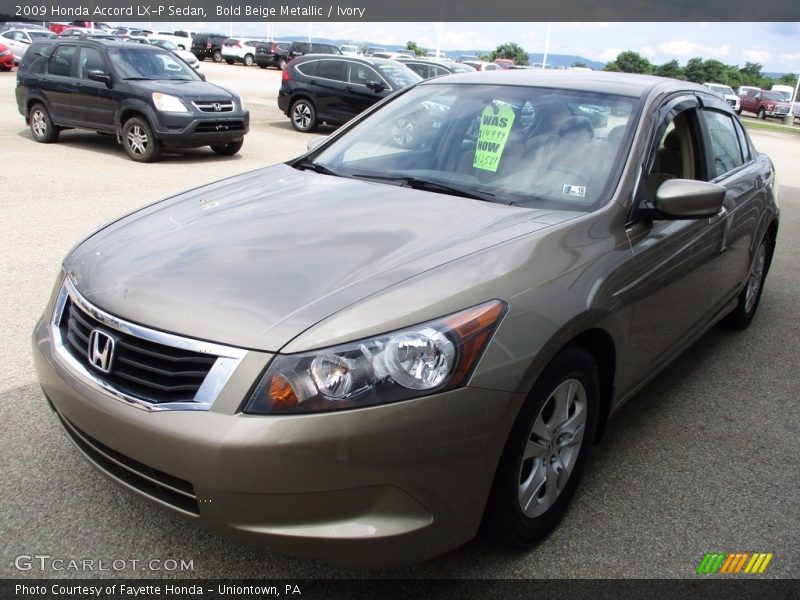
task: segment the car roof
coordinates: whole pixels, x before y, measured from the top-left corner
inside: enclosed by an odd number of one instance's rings
[[[496,85],[516,85],[536,87],[549,87],[565,89],[586,90],[622,96],[641,97],[657,86],[672,87],[676,90],[685,90],[708,91],[706,87],[689,82],[654,76],[613,72],[597,71],[586,72],[582,71],[517,69],[519,70],[500,70],[485,72],[452,74],[443,82],[437,78],[426,80],[418,85],[437,85],[442,84],[477,83]]]
[[[31,44],[38,44],[47,46],[61,44],[66,44],[83,43],[89,45],[101,46],[107,48],[124,48],[129,49],[134,48],[142,51],[163,52],[164,50],[157,46],[150,44],[135,43],[117,38],[111,39],[107,36],[98,36],[74,36],[67,38],[49,38],[35,41]]]
[[[372,65],[391,63],[395,63],[402,64],[402,61],[385,58],[380,58],[334,54],[307,54],[296,58],[289,64],[300,64],[314,58],[314,60],[323,59],[342,60],[359,62]]]

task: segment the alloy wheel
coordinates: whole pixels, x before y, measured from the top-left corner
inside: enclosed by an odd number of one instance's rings
[[[301,130],[305,130],[310,126],[312,119],[311,109],[307,104],[300,102],[294,106],[292,118],[297,128]]]
[[[149,140],[147,135],[143,128],[138,125],[134,125],[129,131],[127,137],[127,143],[133,154],[140,155],[144,155],[147,150]]]
[[[31,113],[31,123],[34,134],[38,137],[41,138],[45,137],[47,133],[47,120],[42,110],[38,108]]]
[[[577,462],[586,428],[588,411],[586,390],[578,379],[568,379],[559,384],[544,403],[532,426],[524,452],[519,476],[518,497],[521,510],[529,518],[540,516],[552,507],[565,487]]]

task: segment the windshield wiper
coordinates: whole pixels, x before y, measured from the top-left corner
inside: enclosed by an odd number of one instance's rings
[[[156,78],[150,77],[136,76],[138,77],[128,77],[122,78],[127,81],[134,80],[134,81],[141,80],[156,80]]]
[[[394,183],[397,185],[414,189],[455,195],[461,197],[505,204],[511,203],[499,199],[491,192],[482,191],[450,184],[442,183],[414,177],[404,176],[393,176],[366,174],[356,174],[351,177],[383,181]]]
[[[299,170],[312,170],[318,173],[333,176],[341,177],[341,175],[320,163],[312,161],[305,160],[294,163],[292,166]]]

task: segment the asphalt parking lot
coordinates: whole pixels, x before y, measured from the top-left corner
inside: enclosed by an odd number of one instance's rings
[[[343,572],[327,565],[240,546],[206,532],[122,490],[95,471],[67,439],[44,400],[34,376],[29,337],[50,292],[61,259],[82,236],[109,219],[179,191],[296,156],[304,151],[308,136],[294,132],[274,102],[281,79],[278,71],[202,63],[208,78],[241,92],[251,109],[251,131],[239,156],[220,158],[206,148],[168,156],[156,164],[132,163],[112,138],[88,132],[66,132],[57,145],[35,144],[14,101],[15,73],[0,73],[1,223],[0,321],[5,332],[0,354],[3,367],[0,383],[0,524],[1,540],[0,577],[84,577],[91,576],[249,578],[297,578],[365,576],[476,578],[692,577],[705,552],[771,552],[775,555],[764,577],[796,578],[800,562],[800,416],[796,400],[800,386],[800,266],[800,140],[798,136],[755,131],[751,133],[759,149],[771,155],[778,168],[782,217],[776,252],[756,320],[746,332],[737,333],[717,326],[650,384],[611,421],[604,442],[595,451],[567,517],[549,538],[527,554],[499,550],[478,540],[420,565],[385,573]],[[193,561],[193,571],[123,569],[107,572],[16,570],[15,558],[20,555],[46,555],[63,558]]]

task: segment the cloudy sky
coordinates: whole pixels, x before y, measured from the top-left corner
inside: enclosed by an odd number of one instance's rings
[[[634,50],[658,65],[676,58],[682,65],[692,57],[715,58],[726,64],[743,66],[746,62],[758,62],[769,72],[800,72],[800,23],[593,23],[553,23],[550,34],[549,53],[577,55],[603,62],[613,59],[622,50]],[[403,45],[410,40],[432,50],[440,39],[442,50],[477,49],[491,49],[506,41],[514,41],[530,52],[543,52],[546,44],[548,23],[374,23],[324,22],[311,25],[312,36],[336,39],[366,40],[378,43]],[[308,35],[308,23],[272,23],[274,36]],[[267,35],[266,23],[232,23],[232,30],[237,35]],[[231,23],[211,23],[199,29],[210,28],[229,35]]]

